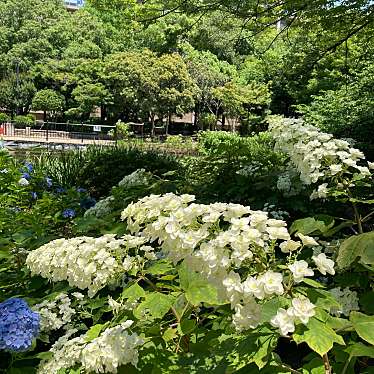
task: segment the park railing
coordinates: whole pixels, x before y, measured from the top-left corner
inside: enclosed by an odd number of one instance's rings
[[[88,141],[115,141],[115,126],[105,125],[95,125],[83,123],[66,123],[43,121],[36,121],[33,125],[29,126],[14,122],[4,123],[0,125],[0,136],[13,140],[36,141],[43,141],[47,142],[51,141],[55,142],[62,141],[60,142],[76,143]]]

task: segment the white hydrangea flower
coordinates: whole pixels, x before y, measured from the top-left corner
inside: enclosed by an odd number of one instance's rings
[[[282,283],[283,279],[283,275],[280,273],[275,272],[271,271],[267,271],[267,272],[261,275],[257,278],[258,281],[261,285],[265,293],[265,294],[270,295],[274,294],[281,295],[284,293],[284,288]]]
[[[19,185],[21,186],[25,186],[29,185],[29,181],[25,178],[20,178],[18,182]]]
[[[333,260],[327,258],[325,254],[321,253],[317,256],[312,256],[312,258],[321,274],[326,275],[326,273],[333,275],[335,274],[334,266],[335,264]]]
[[[49,332],[55,330],[57,330],[71,322],[71,318],[76,312],[71,306],[71,301],[67,294],[62,293],[57,296],[51,301],[43,301],[42,303],[34,305],[32,309],[40,315],[40,330],[43,332]]]
[[[275,149],[279,150],[287,154],[298,172],[301,180],[305,185],[310,185],[318,182],[320,184],[317,190],[312,193],[311,199],[318,198],[326,198],[328,194],[330,187],[327,183],[320,182],[331,181],[333,177],[339,174],[341,176],[354,174],[358,174],[365,178],[372,176],[368,168],[359,165],[365,158],[362,152],[354,148],[346,141],[332,138],[332,135],[321,132],[318,128],[304,123],[302,119],[288,119],[279,117],[271,120],[269,128],[275,141]],[[288,188],[283,181],[278,183],[280,188]]]
[[[70,286],[74,286],[83,289],[88,289],[88,296],[91,297],[95,295],[97,291],[110,283],[118,276],[125,271],[122,264],[119,259],[125,257],[126,253],[125,247],[133,247],[132,238],[127,238],[115,239],[115,235],[108,234],[98,238],[81,237],[70,239],[57,239],[31,252],[26,259],[26,264],[33,274],[37,274],[54,282],[67,280]]]
[[[315,315],[315,305],[310,302],[310,300],[305,297],[297,297],[299,298],[294,298],[292,301],[292,307],[287,310],[288,314],[289,314],[295,318],[295,320],[298,320],[304,324],[308,323],[309,319]]]
[[[308,263],[303,260],[299,260],[301,261],[296,261],[291,265],[287,266],[291,271],[293,275],[295,283],[299,283],[305,278],[303,277],[313,276],[314,274],[313,270],[308,267]]]
[[[144,169],[139,169],[124,177],[118,184],[119,187],[126,188],[136,187],[140,186],[144,186],[149,184],[151,174]]]
[[[112,203],[113,203],[115,199],[113,196],[109,196],[97,202],[94,206],[89,209],[84,213],[84,217],[92,217],[101,218],[106,216],[112,213]]]
[[[233,323],[236,329],[239,331],[247,330],[251,328],[252,329],[256,328],[259,324],[261,320],[261,307],[256,303],[254,299],[247,299],[244,305],[239,304],[235,306],[235,313],[233,316]]]
[[[294,332],[295,331],[294,318],[291,314],[288,313],[288,311],[282,308],[279,308],[276,315],[270,320],[270,324],[274,327],[280,328],[279,329],[279,330],[282,336],[286,336],[290,333]]]
[[[312,237],[304,235],[300,233],[297,233],[297,235],[301,240],[303,244],[303,246],[317,246],[319,245],[317,241]]]
[[[301,243],[297,241],[291,240],[287,240],[289,241],[282,242],[279,246],[282,252],[285,253],[293,252],[301,247]]]
[[[107,329],[98,337],[87,343],[86,334],[68,341],[69,335],[60,338],[52,347],[50,351],[53,355],[52,359],[41,363],[38,370],[38,374],[56,374],[62,369],[68,369],[79,363],[85,372],[100,373],[117,373],[118,368],[123,365],[130,363],[136,366],[138,362],[138,347],[145,343],[136,333],[129,334],[127,330],[134,321],[128,320],[112,328]]]

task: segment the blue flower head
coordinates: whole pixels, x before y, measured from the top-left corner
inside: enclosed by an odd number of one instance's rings
[[[24,164],[24,165],[28,171],[29,172],[31,173],[33,170],[33,165],[29,162],[26,161]]]
[[[28,180],[31,178],[29,173],[28,172],[24,172],[23,174],[22,172],[22,178],[24,178]]]
[[[30,348],[33,340],[39,334],[39,323],[40,321],[39,314],[32,311],[23,299],[16,298],[12,298],[0,303],[0,350],[5,350],[13,352],[21,352]]]
[[[48,188],[52,187],[53,183],[51,178],[47,177],[45,179],[46,184]]]
[[[78,189],[77,187],[77,192],[82,193],[86,192],[87,190],[83,188],[79,187]]]
[[[36,200],[38,197],[36,192],[31,192],[31,199]]]
[[[63,217],[66,218],[71,218],[75,217],[76,213],[74,209],[73,209],[67,208],[69,209],[64,210],[62,214]]]
[[[56,190],[57,193],[63,193],[67,191],[65,189],[61,187],[57,187]]]

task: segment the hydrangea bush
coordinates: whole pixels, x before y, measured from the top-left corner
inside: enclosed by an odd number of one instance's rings
[[[209,354],[218,356],[227,339],[235,342],[227,358],[218,360],[211,368],[225,367],[234,371],[255,364],[258,370],[274,366],[279,370],[287,370],[288,366],[278,361],[274,352],[280,337],[286,337],[298,343],[306,343],[320,358],[320,366],[330,365],[327,353],[337,344],[344,347],[345,341],[337,331],[352,330],[350,320],[342,318],[342,306],[333,295],[335,291],[327,292],[324,285],[312,278],[335,275],[334,261],[322,252],[313,256],[312,249],[320,244],[313,238],[299,233],[291,237],[285,221],[269,218],[268,213],[237,204],[216,203],[207,205],[194,203],[195,196],[168,194],[162,195],[150,195],[130,204],[123,210],[121,217],[129,233],[118,238],[112,234],[97,238],[83,237],[55,240],[28,254],[26,263],[31,272],[55,282],[67,281],[72,288],[85,293],[78,316],[91,302],[86,299],[101,300],[103,310],[112,316],[107,322],[94,325],[84,335],[74,317],[70,328],[51,349],[51,358],[43,360],[39,367],[39,373],[56,373],[62,368],[81,368],[82,372],[116,372],[121,365],[132,364],[141,372],[160,370],[166,362],[175,367],[161,372],[196,371],[183,359],[199,359],[200,343],[217,344]],[[242,359],[237,343],[252,336],[260,340],[251,347],[253,356]],[[35,306],[41,312],[49,305],[56,309],[61,296],[51,303]],[[161,355],[160,361],[150,360],[153,355]],[[131,325],[131,333],[123,333]],[[259,343],[266,339],[265,348]],[[213,327],[214,339],[210,335]],[[70,303],[64,309],[70,310]]]
[[[29,306],[20,298],[11,298],[0,304],[0,349],[12,356],[8,369],[22,370],[26,362],[34,373],[76,374],[81,373],[279,373],[316,374],[320,373],[369,374],[374,351],[374,322],[372,302],[374,295],[372,286],[374,237],[368,229],[372,212],[361,214],[359,210],[363,204],[370,205],[369,194],[363,195],[371,186],[371,164],[365,162],[363,155],[348,144],[295,120],[282,120],[278,118],[270,125],[279,159],[287,159],[295,170],[288,181],[284,173],[277,185],[291,195],[298,196],[300,190],[313,191],[312,196],[352,204],[355,218],[336,223],[339,218],[325,215],[299,219],[288,225],[289,214],[266,202],[261,211],[244,204],[214,202],[203,204],[199,197],[184,193],[171,193],[176,186],[141,169],[127,176],[112,189],[111,194],[94,205],[85,191],[58,190],[51,179],[43,175],[43,197],[30,195],[36,175],[31,164],[17,165],[7,178],[29,200],[30,213],[49,209],[55,203],[55,219],[63,226],[52,226],[60,235],[44,235],[38,246],[35,241],[17,254],[15,263],[22,276],[17,289],[25,288]],[[321,195],[323,184],[328,192]],[[22,178],[31,183],[20,184]]]

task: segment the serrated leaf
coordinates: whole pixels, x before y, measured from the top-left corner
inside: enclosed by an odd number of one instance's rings
[[[361,261],[365,264],[369,264],[370,265],[374,264],[374,231],[370,232],[352,236],[345,240],[341,245],[339,249],[337,260],[337,264],[340,269],[344,269],[348,267],[359,257],[361,257]]]
[[[307,289],[306,293],[311,302],[317,306],[328,311],[332,309],[340,309],[341,307],[340,303],[339,303],[331,293],[325,290],[312,288],[314,289]]]
[[[369,316],[359,312],[353,311],[352,311],[350,315],[350,320],[352,323],[355,330],[360,337],[364,340],[373,345],[374,345],[374,316]]]
[[[166,295],[158,292],[154,292],[146,295],[144,301],[138,305],[138,306],[134,311],[134,315],[139,319],[143,318],[148,315],[152,318],[161,318],[169,311],[175,300],[175,297],[171,295]]]
[[[283,297],[277,297],[267,301],[262,304],[261,309],[261,323],[268,322],[275,316],[279,308],[283,308],[290,305],[290,301],[287,299]]]
[[[345,345],[343,338],[339,335],[325,323],[320,321],[315,318],[311,318],[306,326],[299,326],[295,332],[292,337],[297,344],[304,342],[315,352],[322,356],[332,349],[334,343]]]
[[[146,293],[142,287],[137,283],[135,283],[129,287],[124,289],[122,293],[122,297],[125,298],[129,299],[131,301],[136,300],[140,298],[145,297]]]
[[[146,270],[147,273],[155,275],[163,275],[176,268],[172,265],[172,263],[166,260],[160,260],[147,269]]]
[[[103,329],[110,323],[108,322],[104,324],[97,324],[93,326],[86,332],[85,339],[86,342],[89,342],[98,337]]]
[[[220,305],[224,303],[218,299],[218,292],[216,288],[205,279],[199,273],[189,270],[183,263],[178,270],[180,281],[181,288],[185,291],[186,297],[189,302],[194,305],[204,302],[214,305]]]

